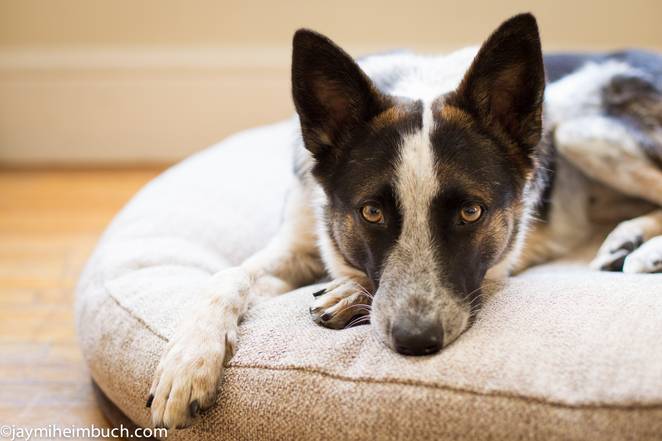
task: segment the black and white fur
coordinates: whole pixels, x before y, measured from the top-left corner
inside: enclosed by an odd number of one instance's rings
[[[501,280],[510,273],[565,254],[588,240],[600,224],[619,223],[601,247],[592,265],[596,268],[641,273],[662,271],[662,57],[637,51],[597,55],[549,55],[544,58],[547,81],[546,89],[536,21],[527,13],[508,20],[482,46],[440,56],[395,53],[368,57],[357,63],[322,35],[303,30],[294,35],[293,92],[301,126],[302,142],[296,148],[295,170],[299,179],[288,196],[284,224],[269,245],[237,267],[221,271],[209,280],[205,293],[170,342],[157,369],[148,399],[154,425],[174,428],[189,425],[201,409],[212,406],[222,375],[223,363],[235,350],[238,320],[252,303],[328,277],[332,280],[315,298],[310,312],[317,323],[337,329],[369,318],[373,331],[386,346],[406,354],[430,354],[453,342],[468,328],[480,307],[481,289],[486,280]],[[378,204],[384,221],[374,225],[363,221],[359,210],[367,203]],[[463,222],[458,214],[468,202],[482,208],[482,217],[474,223]]]

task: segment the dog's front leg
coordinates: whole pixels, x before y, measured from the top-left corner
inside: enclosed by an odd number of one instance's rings
[[[249,274],[241,267],[227,269],[216,274],[209,280],[199,301],[182,321],[175,334],[170,340],[155,372],[147,404],[151,409],[154,427],[181,428],[189,424],[199,411],[213,404],[222,372],[224,359],[232,355],[236,342],[237,325],[240,315],[244,311],[251,283]]]
[[[222,377],[223,363],[233,355],[236,346],[238,322],[250,304],[265,296],[281,294],[319,279],[323,274],[323,267],[316,245],[313,213],[309,203],[309,195],[301,185],[297,185],[288,200],[284,222],[278,234],[265,248],[249,258],[238,267],[222,270],[210,278],[196,304],[185,318],[169,343],[155,373],[147,404],[151,408],[153,424],[158,427],[179,428],[189,425],[200,410],[213,404]]]

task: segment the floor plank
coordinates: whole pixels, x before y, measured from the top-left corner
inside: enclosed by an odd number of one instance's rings
[[[74,326],[72,305],[77,278],[98,237],[113,216],[140,187],[161,171],[161,167],[133,169],[40,169],[36,170],[0,169],[0,423],[25,427],[45,427],[49,425],[106,427],[107,423],[95,405],[87,371],[78,348]]]

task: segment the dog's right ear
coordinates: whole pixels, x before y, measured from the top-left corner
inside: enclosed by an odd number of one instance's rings
[[[338,149],[353,131],[363,126],[371,119],[385,109],[386,99],[377,91],[372,82],[348,54],[326,37],[313,31],[301,29],[295,33],[293,40],[292,73],[292,92],[295,106],[300,118],[303,137],[306,147],[318,159],[324,156],[338,154]]]

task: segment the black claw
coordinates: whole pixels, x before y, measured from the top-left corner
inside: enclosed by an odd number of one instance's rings
[[[325,322],[329,320],[332,316],[332,314],[327,312],[321,316],[321,320]]]
[[[604,264],[601,269],[605,271],[615,271],[617,272],[622,271],[625,260],[629,253],[628,251],[624,250],[620,250],[620,251],[613,253],[611,261]]]
[[[154,395],[152,394],[150,394],[146,402],[146,408],[150,408],[152,405],[154,399]]]
[[[189,412],[191,417],[195,418],[197,415],[200,407],[199,404],[198,400],[194,400],[190,403],[189,408]]]
[[[312,294],[314,298],[315,297],[318,297],[326,293],[326,289],[322,289],[318,291],[317,291]]]

